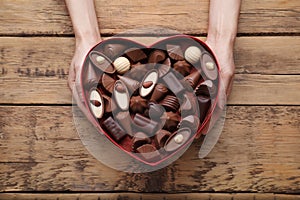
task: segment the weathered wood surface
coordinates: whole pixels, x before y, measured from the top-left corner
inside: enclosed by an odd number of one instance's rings
[[[200,143],[194,143],[181,158],[169,166],[158,171],[144,174],[135,174],[120,172],[105,166],[92,157],[83,146],[76,132],[72,119],[71,107],[65,106],[0,106],[0,119],[0,191],[114,191],[157,192],[197,192],[201,191],[234,192],[260,192],[283,193],[299,193],[300,171],[300,106],[229,106],[225,128],[218,143],[208,157],[202,160],[197,158]]]
[[[21,104],[26,103],[52,104],[61,103],[59,104],[71,103],[71,95],[67,86],[68,67],[72,57],[74,45],[73,39],[67,38],[35,37],[25,38],[3,37],[0,40],[0,57],[1,55],[0,84],[1,88],[0,95],[0,103],[17,103]],[[300,71],[300,37],[242,37],[237,39],[236,46],[236,63],[237,67],[236,72],[235,82],[232,95],[229,102],[231,104],[266,104],[289,105],[300,105],[300,95],[299,91]],[[134,38],[134,39],[147,44],[153,43],[158,38],[148,37]],[[56,52],[59,46],[60,52]],[[288,57],[286,52],[289,52]]]
[[[125,0],[119,1],[97,0],[96,6],[99,24],[103,34],[113,34],[122,32],[126,30],[147,25],[154,26],[158,25],[178,30],[180,32],[188,34],[201,34],[206,33],[207,28],[208,10],[209,0],[196,1],[192,0],[171,2],[159,0],[145,1],[139,1]],[[21,1],[2,0],[0,3],[0,19],[1,17],[0,32],[1,35],[46,34],[71,34],[73,33],[71,24],[64,1],[53,0],[49,1],[43,0]],[[298,0],[272,0],[252,1],[243,1],[239,24],[239,33],[300,33],[300,21],[299,19],[300,5]]]
[[[253,193],[230,194],[228,193],[196,193],[174,194],[170,194],[144,193],[90,193],[60,194],[52,194],[46,193],[42,194],[36,193],[30,193],[26,194],[22,193],[11,193],[7,194],[0,194],[0,199],[11,200],[21,199],[22,200],[45,200],[43,199],[52,200],[95,200],[99,199],[104,200],[155,200],[159,199],[170,200],[183,200],[181,199],[190,200],[300,200],[300,195],[283,194],[279,194],[267,193],[269,194]]]

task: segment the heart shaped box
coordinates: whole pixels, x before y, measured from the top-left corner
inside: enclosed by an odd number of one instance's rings
[[[81,86],[84,93],[84,103],[89,112],[86,116],[98,130],[100,134],[104,134],[112,143],[137,160],[149,166],[156,166],[169,160],[176,155],[182,155],[196,137],[198,139],[201,134],[205,134],[210,120],[215,108],[220,91],[220,68],[213,52],[205,43],[195,37],[184,35],[175,35],[161,40],[149,46],[124,38],[113,38],[102,41],[93,47],[86,56],[84,64],[80,73]],[[180,122],[176,129],[172,132],[167,129],[171,135],[166,136],[160,131],[164,125],[155,130],[155,134],[151,133],[144,134],[149,126],[151,130],[152,119],[146,119],[148,114],[135,112],[134,114],[128,112],[134,109],[128,107],[131,100],[131,96],[127,99],[128,103],[122,106],[122,102],[116,98],[119,94],[124,99],[124,94],[133,94],[138,92],[132,90],[139,90],[139,95],[142,95],[141,90],[147,91],[147,88],[155,87],[157,82],[153,83],[151,78],[147,78],[151,81],[144,81],[151,71],[157,74],[157,78],[166,77],[166,74],[176,74],[162,80],[168,87],[168,91],[172,94],[162,103],[155,102],[156,105],[160,104],[170,112],[174,106],[174,95],[177,96],[172,90],[178,90],[178,87],[174,87],[174,76],[185,87],[188,92],[183,94],[190,94],[191,91],[194,96],[186,97],[184,100],[180,99],[180,109],[172,112],[180,112]],[[191,109],[198,113],[192,115],[198,117],[199,121],[198,126],[191,127],[191,115],[185,120],[189,126],[185,127],[180,127],[183,123],[183,105],[189,99],[191,103],[194,97],[198,99],[197,104],[192,104]],[[128,70],[128,61],[130,68],[134,68],[142,66],[140,71],[135,70],[135,76],[141,76],[138,89],[134,84],[128,84],[128,80],[131,81],[124,73]],[[142,129],[137,128],[133,134],[135,128],[139,126],[135,123],[141,123],[148,123],[148,125]],[[195,72],[200,73],[200,78],[189,78]],[[144,100],[137,97],[137,107],[142,104]],[[147,109],[154,113],[161,108],[161,105],[156,109]],[[147,97],[147,104],[149,108],[150,97]],[[174,70],[174,64],[178,62],[177,69]],[[167,57],[163,60],[161,52]],[[116,121],[114,118],[122,119],[124,121]],[[124,129],[126,123],[132,123]],[[115,134],[111,134],[112,130],[117,130]],[[137,151],[137,147],[146,146],[142,148]],[[153,147],[162,148],[152,150]],[[168,86],[166,82],[172,82]],[[153,89],[149,93],[154,94]],[[195,47],[200,50],[200,56],[198,51]],[[177,103],[175,108],[179,109]],[[195,79],[199,80],[195,84]],[[129,135],[124,136],[124,132]],[[162,137],[169,138],[163,140]],[[193,121],[198,118],[192,118]],[[132,78],[132,74],[128,76]],[[163,114],[166,114],[165,109]],[[171,116],[164,119],[169,119]],[[163,144],[160,145],[161,140]],[[136,107],[135,110],[139,111]]]

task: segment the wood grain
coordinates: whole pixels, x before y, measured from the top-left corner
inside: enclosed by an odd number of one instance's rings
[[[227,118],[223,134],[212,152],[204,159],[198,159],[199,143],[195,142],[180,159],[169,166],[158,171],[144,174],[135,174],[119,172],[103,165],[90,155],[82,144],[73,125],[71,107],[59,106],[46,107],[42,106],[0,106],[0,150],[1,154],[0,161],[0,191],[107,191],[164,192],[197,192],[201,191],[234,192],[254,192],[299,193],[300,171],[300,146],[300,106],[232,106],[228,108]],[[105,153],[110,154],[108,149]]]
[[[161,193],[163,194],[151,193],[108,193],[80,193],[70,194],[66,193],[52,194],[46,193],[42,194],[36,193],[28,193],[30,194],[22,193],[4,193],[0,195],[0,199],[11,200],[15,200],[19,199],[24,200],[45,200],[43,199],[52,200],[94,200],[98,199],[105,200],[128,200],[126,199],[135,200],[154,200],[158,199],[171,200],[185,199],[186,200],[219,200],[257,200],[261,199],[266,200],[268,199],[273,200],[300,200],[300,195],[282,194],[276,194],[270,193],[266,194],[262,193],[239,193],[235,194],[223,193],[196,193],[174,194],[169,194]]]
[[[140,1],[124,0],[120,1],[96,0],[96,7],[98,18],[102,34],[115,34],[130,29],[147,26],[161,26],[173,29],[186,34],[201,34],[206,33],[208,17],[208,8],[209,0],[197,1],[193,0],[181,1],[174,3],[160,0],[146,1]],[[5,35],[20,35],[29,34],[42,35],[47,34],[51,35],[56,34],[73,34],[72,27],[64,1],[53,0],[49,1],[44,0],[40,1],[36,0],[30,1],[20,1],[16,2],[8,0],[2,0],[0,3],[0,16],[2,20],[0,26],[0,34]],[[272,33],[276,32],[285,33],[300,33],[300,22],[299,18],[300,6],[298,0],[265,0],[261,1],[243,1],[242,5],[238,33]]]
[[[0,62],[1,66],[0,71],[0,85],[2,89],[0,92],[0,103],[37,103],[60,104],[71,103],[71,96],[67,85],[68,67],[71,60],[74,46],[73,39],[67,38],[42,38],[38,37],[28,38],[1,37],[0,40]],[[300,49],[296,47],[300,46],[300,37],[242,37],[237,39],[235,51],[237,68],[233,92],[229,104],[265,104],[288,105],[299,105],[300,96],[299,92],[300,71],[299,67],[300,61]],[[150,44],[157,40],[157,38],[149,37],[133,38],[146,44]],[[289,51],[289,57],[284,53]],[[61,51],[57,52],[58,46]]]

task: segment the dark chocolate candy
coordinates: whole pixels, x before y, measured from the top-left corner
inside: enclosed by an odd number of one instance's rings
[[[161,116],[165,113],[165,111],[164,107],[158,104],[152,103],[150,103],[149,106],[150,107],[149,110],[149,116],[152,120],[159,121],[160,121]]]
[[[145,144],[136,149],[137,153],[140,153],[140,156],[144,159],[150,162],[158,161],[157,160],[161,158],[159,151],[157,151],[155,147],[151,144]]]
[[[181,61],[177,61],[173,66],[174,70],[175,70],[184,76],[188,76],[186,75],[190,74],[191,70],[191,65],[185,61],[183,60]]]
[[[112,113],[110,112],[115,111],[116,107],[115,103],[111,98],[106,95],[102,95],[104,101],[105,107],[105,112],[108,113]]]
[[[147,58],[147,56],[142,49],[138,48],[131,48],[127,50],[126,49],[125,53],[128,58],[134,63],[140,62],[141,61]]]
[[[195,93],[197,96],[202,95],[200,96],[205,96],[213,98],[215,98],[217,94],[217,88],[211,80],[207,80],[203,82],[197,86],[195,90]]]
[[[102,71],[107,73],[111,74],[115,72],[115,70],[111,63],[112,63],[105,55],[99,52],[95,51],[91,51],[89,55],[89,57],[93,65]]]
[[[215,62],[213,58],[207,53],[203,53],[202,58],[202,69],[205,75],[208,79],[213,80],[217,79],[218,75],[218,70]]]
[[[163,50],[155,49],[157,50],[152,51],[149,56],[148,62],[151,63],[161,63],[166,59],[166,55],[165,52],[161,51]]]
[[[167,152],[171,152],[176,150],[185,144],[189,139],[191,135],[191,130],[188,128],[184,128],[180,129],[176,132],[172,134],[166,142],[164,148]]]
[[[168,56],[174,60],[183,60],[184,58],[183,53],[181,47],[177,45],[167,44],[166,46],[168,54],[170,55]]]
[[[189,82],[190,87],[191,86],[194,90],[195,88],[198,84],[199,80],[200,82],[201,75],[199,71],[197,70],[195,71],[189,75],[184,78],[184,79],[188,84]]]
[[[151,140],[145,133],[141,132],[137,132],[132,139],[132,149],[135,150],[139,147],[145,144],[150,144],[151,142]]]
[[[94,68],[90,62],[88,65],[88,67],[86,72],[87,76],[86,74],[86,79],[85,84],[88,90],[93,87],[96,87],[98,85],[99,79],[98,75],[96,73]]]
[[[148,106],[148,101],[140,96],[132,96],[130,100],[130,110],[134,113],[144,113]]]
[[[193,114],[197,113],[198,112],[197,105],[198,107],[197,102],[196,96],[193,93],[189,92],[188,92],[183,95],[183,101],[181,105],[180,106],[180,110],[181,108],[182,115]]]
[[[170,69],[170,65],[160,64],[158,64],[157,67],[158,73],[160,78],[161,78],[169,72],[171,68]],[[168,60],[167,58],[166,60]]]
[[[165,107],[167,111],[172,111],[176,112],[179,108],[180,105],[176,96],[171,95],[167,95],[160,103],[161,105]]]
[[[140,130],[144,132],[149,136],[151,137],[157,131],[158,123],[140,114],[136,114],[133,120],[136,127]]]
[[[126,136],[126,132],[122,129],[118,123],[114,121],[112,117],[107,118],[105,121],[104,120],[102,124],[106,129],[112,136],[116,141],[120,141],[122,138]]]
[[[199,108],[200,114],[200,122],[202,123],[204,120],[211,105],[211,101],[210,97],[204,96],[199,96],[197,97],[198,101]]]
[[[169,89],[176,95],[177,95],[184,91],[185,89],[181,83],[178,79],[174,74],[175,73],[170,72],[168,73],[163,77],[162,78],[163,80],[166,84],[168,88]]]
[[[109,58],[113,60],[117,57],[123,54],[126,47],[126,46],[122,44],[118,44],[117,43],[113,44],[109,44],[105,45],[104,50],[104,54],[108,56]]]
[[[168,90],[164,85],[159,83],[159,84],[156,85],[153,91],[152,95],[150,99],[151,102],[157,102],[164,98],[168,91]]]
[[[132,135],[133,131],[132,133],[132,126],[131,128],[132,121],[130,115],[131,114],[127,111],[123,112],[121,112],[117,113],[115,117],[117,121],[127,133],[127,134]]]
[[[171,134],[169,131],[162,129],[160,130],[156,133],[156,134],[154,138],[154,143],[157,149],[159,149],[163,147],[164,147],[165,144],[167,140]]]
[[[164,129],[169,131],[171,132],[175,131],[177,127],[180,120],[180,115],[176,114],[178,113],[171,112],[167,112],[160,118],[163,120],[165,120],[165,123],[163,127]]]
[[[199,120],[198,116],[192,115],[188,115],[187,117],[183,118],[179,125],[179,128],[182,128],[187,127],[191,129],[192,133],[196,133],[198,129],[200,124],[200,120]]]

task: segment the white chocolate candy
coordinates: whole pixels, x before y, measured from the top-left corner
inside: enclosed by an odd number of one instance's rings
[[[151,93],[151,92],[154,88],[158,80],[158,74],[157,70],[154,69],[147,73],[143,80],[141,85],[143,85],[140,88],[140,96],[145,97],[149,94]],[[143,84],[147,82],[152,82],[152,85],[149,87],[144,87]]]
[[[206,64],[206,68],[211,71],[215,69],[215,66],[213,62],[207,62]]]
[[[113,63],[114,66],[116,70],[119,74],[123,74],[127,72],[130,68],[130,61],[125,57],[120,57],[116,59]]]
[[[175,136],[174,139],[175,143],[180,144],[183,142],[183,138],[184,139],[182,134],[179,134]]]
[[[129,109],[129,101],[130,99],[127,87],[126,86],[122,81],[118,80],[119,81],[116,81],[114,88],[114,99],[116,103],[119,107],[121,109],[125,111]]]
[[[105,58],[101,56],[97,56],[96,59],[96,61],[100,64],[102,64],[105,60]]]
[[[90,99],[89,105],[90,103],[90,108],[94,116],[99,119],[100,117],[101,119],[104,113],[104,103],[103,99],[101,95],[98,91],[99,90],[93,90],[90,92],[89,101]],[[95,103],[92,102],[98,102],[96,103],[100,105],[96,105]]]
[[[193,64],[197,63],[200,59],[201,55],[201,51],[198,47],[194,46],[190,46],[192,47],[187,48],[184,55],[186,61],[187,61],[192,64]]]

